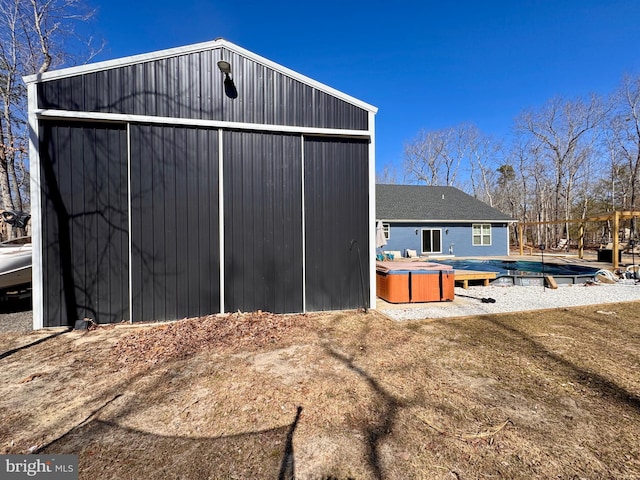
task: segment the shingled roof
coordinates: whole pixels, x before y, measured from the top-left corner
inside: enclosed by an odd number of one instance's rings
[[[455,187],[445,186],[397,185],[387,185],[377,184],[376,189],[376,218],[380,220],[392,221],[396,220],[409,221],[448,221],[459,222],[468,221],[507,222],[514,221],[511,217],[463,192]]]

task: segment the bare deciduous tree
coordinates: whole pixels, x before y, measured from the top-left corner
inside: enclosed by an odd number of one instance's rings
[[[639,187],[638,182],[640,178],[640,77],[635,78],[625,76],[620,87],[614,94],[612,100],[613,113],[605,128],[606,136],[606,146],[610,160],[611,188],[611,194],[612,202],[617,202],[619,207],[630,210],[636,210],[640,208]],[[637,228],[635,222],[631,222],[631,235],[635,236]]]
[[[550,172],[553,186],[551,220],[569,220],[577,178],[585,167],[585,162],[591,161],[596,129],[604,120],[606,111],[599,97],[594,95],[585,100],[567,101],[559,98],[551,99],[541,110],[524,112],[516,121],[516,130],[538,143],[545,163],[544,170]],[[560,232],[554,228],[554,243],[559,240],[560,235],[568,234],[568,224],[564,226],[565,232]]]
[[[399,175],[397,169],[393,165],[389,164],[385,164],[381,172],[376,175],[376,184],[399,184]]]
[[[446,147],[446,135],[445,131],[428,132],[422,129],[415,138],[409,143],[405,144],[404,153],[404,168],[407,175],[411,180],[428,185],[440,185],[440,178],[443,160],[442,152]]]
[[[461,173],[469,173],[472,161],[476,170],[479,165],[485,165],[487,158],[493,147],[491,141],[481,134],[475,125],[463,124],[458,126],[436,131],[429,131],[421,130],[413,140],[405,145],[404,154],[404,167],[407,177],[412,181],[429,185],[442,185],[463,187],[466,179],[461,179]]]
[[[88,61],[103,48],[93,48],[93,39],[76,35],[76,27],[94,17],[95,11],[90,9],[83,0],[0,0],[0,105],[1,109],[0,126],[0,210],[21,210],[29,208],[29,176],[27,162],[27,92],[22,80],[22,76],[45,72],[51,68],[78,63],[80,58],[84,61]]]
[[[640,211],[640,77],[625,76],[618,90],[606,102],[596,95],[570,100],[559,98],[552,99],[539,108],[525,111],[515,120],[513,136],[499,148],[497,143],[486,138],[471,124],[434,131],[422,131],[405,146],[404,164],[407,180],[428,185],[451,185],[459,187],[522,222],[551,222],[525,231],[522,241],[537,244],[543,243],[553,246],[564,236],[576,235],[578,228],[569,219],[583,219],[617,209]],[[594,238],[605,233],[611,234],[610,228],[598,227],[592,230]],[[638,234],[635,219],[631,221],[630,235],[635,239]]]

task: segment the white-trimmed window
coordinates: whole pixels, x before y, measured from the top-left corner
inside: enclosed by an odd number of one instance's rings
[[[382,226],[383,231],[385,240],[389,240],[390,238],[390,224],[388,223],[383,223]]]
[[[422,254],[437,253],[442,253],[442,248],[441,236],[442,234],[441,229],[422,229]]]
[[[491,224],[472,224],[472,246],[491,246]]]

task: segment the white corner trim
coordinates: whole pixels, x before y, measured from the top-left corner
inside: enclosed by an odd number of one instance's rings
[[[375,112],[369,111],[369,133],[370,139],[368,160],[369,174],[369,263],[370,293],[369,305],[371,309],[375,309],[377,296],[376,287],[376,237],[375,233],[376,225],[376,193],[375,170]]]
[[[133,215],[132,208],[132,197],[131,193],[132,189],[131,164],[131,125],[127,123],[126,128],[127,154],[127,216],[128,256],[129,254],[128,261],[128,277],[129,287],[128,285],[129,299],[128,305],[129,311],[129,323],[134,324],[133,314],[134,310],[133,305],[133,249],[132,226],[132,219]]]
[[[27,85],[28,96],[29,147],[30,177],[31,222],[32,242],[32,292],[33,314],[33,330],[44,329],[43,263],[42,215],[41,196],[41,189],[38,124],[38,120],[35,112],[37,107],[37,85],[31,84]]]
[[[307,287],[306,282],[306,235],[305,194],[305,151],[304,147],[305,143],[305,139],[302,135],[300,138],[301,142],[301,218],[302,240],[301,250],[302,252],[302,309],[303,313],[307,313],[307,298],[306,291]]]
[[[218,194],[218,204],[219,252],[219,293],[220,313],[225,313],[225,246],[224,242],[225,238],[224,221],[224,154],[223,150],[224,144],[223,140],[224,134],[222,129],[218,129],[218,134]]]

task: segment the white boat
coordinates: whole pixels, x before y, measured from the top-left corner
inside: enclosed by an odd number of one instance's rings
[[[0,243],[0,290],[6,290],[31,283],[32,279],[32,246],[29,237],[23,237]]]

